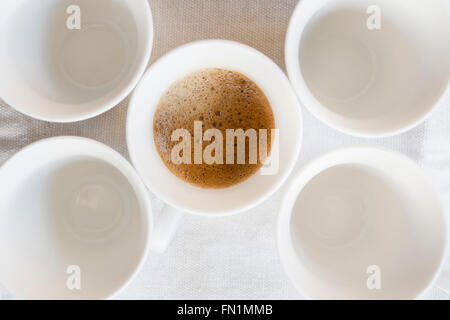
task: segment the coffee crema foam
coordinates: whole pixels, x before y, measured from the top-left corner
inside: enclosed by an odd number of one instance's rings
[[[250,79],[239,72],[213,68],[195,71],[176,81],[166,90],[160,100],[154,116],[153,127],[154,141],[158,152],[166,167],[177,177],[189,183],[202,188],[227,188],[242,182],[257,172],[261,168],[262,164],[260,157],[255,164],[250,164],[249,159],[250,152],[259,152],[250,148],[249,138],[245,138],[245,164],[237,164],[237,144],[234,140],[234,164],[226,164],[225,158],[226,154],[226,129],[242,129],[246,131],[253,128],[257,133],[257,142],[259,138],[259,129],[267,129],[267,152],[269,156],[271,149],[271,129],[275,129],[275,122],[273,112],[269,102],[263,91]],[[203,133],[209,129],[217,129],[221,131],[224,138],[223,145],[223,164],[205,164],[194,164],[194,121],[202,121],[203,127]],[[172,162],[171,154],[173,147],[180,142],[171,140],[172,133],[178,129],[186,129],[192,137],[191,150],[191,164],[176,164]],[[203,150],[215,139],[211,141],[202,141]]]

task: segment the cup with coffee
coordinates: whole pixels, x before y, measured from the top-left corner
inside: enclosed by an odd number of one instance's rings
[[[127,123],[127,140],[131,159],[136,169],[149,189],[167,204],[160,221],[169,227],[164,231],[173,234],[182,212],[207,216],[218,216],[238,213],[257,205],[274,193],[287,178],[297,159],[300,149],[302,134],[302,120],[300,107],[295,95],[282,71],[266,56],[254,49],[236,42],[220,40],[205,40],[187,44],[168,53],[151,66],[137,87],[130,101]],[[167,246],[166,242],[153,249],[162,251]]]

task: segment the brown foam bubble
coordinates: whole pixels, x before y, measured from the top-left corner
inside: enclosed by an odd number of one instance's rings
[[[258,164],[249,164],[249,144],[246,140],[246,164],[237,164],[237,149],[235,145],[235,164],[225,164],[226,129],[255,129],[258,133],[258,129],[268,129],[267,149],[270,154],[271,140],[270,130],[275,128],[274,116],[269,102],[263,91],[249,78],[238,72],[214,68],[195,71],[176,81],[168,88],[161,98],[154,116],[153,129],[155,145],[161,158],[167,167],[174,175],[187,182],[203,188],[224,188],[232,186],[245,180],[258,171],[262,165],[258,158]],[[203,132],[211,128],[215,128],[221,131],[223,136],[223,164],[194,164],[194,121],[203,121]],[[171,141],[172,132],[182,128],[188,130],[192,136],[191,164],[174,164],[171,160],[171,150],[179,141]],[[203,150],[210,142],[203,142]]]

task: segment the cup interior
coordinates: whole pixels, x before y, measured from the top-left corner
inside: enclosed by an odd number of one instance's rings
[[[145,254],[150,223],[147,204],[136,195],[141,191],[131,181],[136,178],[130,176],[131,166],[124,160],[115,160],[118,156],[115,152],[99,144],[81,140],[55,139],[34,144],[17,154],[0,169],[0,214],[0,280],[16,297],[34,299],[102,299],[110,297],[125,285],[136,271]],[[71,274],[67,271],[70,266],[80,267],[80,290],[74,290],[67,286]]]
[[[438,197],[416,165],[402,156],[379,150],[364,149],[333,152],[319,159],[304,170],[294,184],[292,194],[287,201],[280,233],[280,248],[286,269],[296,285],[306,296],[318,299],[408,299],[417,297],[429,286],[441,266],[445,251],[446,239],[446,223]],[[380,289],[370,289],[367,284],[370,279],[372,266],[376,266],[380,273]]]
[[[5,0],[0,6],[6,12],[0,16],[0,68],[3,74],[0,84],[0,97],[12,106],[24,113],[40,119],[62,122],[79,120],[94,116],[111,108],[129,93],[145,69],[150,54],[152,38],[152,20],[147,1],[143,0],[69,0],[15,1]],[[76,18],[79,11],[80,29],[74,29]]]
[[[405,1],[400,0],[356,1],[302,0],[292,18],[286,42],[286,57],[288,73],[302,101],[311,112],[324,122],[340,130],[354,135],[371,136],[380,136],[389,135],[403,131],[417,124],[434,108],[448,87],[450,68],[450,11],[445,1],[435,1],[428,3],[419,0]],[[374,29],[374,23],[380,22],[379,29]]]
[[[262,201],[276,190],[287,177],[296,161],[300,147],[302,132],[302,124],[300,107],[287,79],[281,70],[268,58],[254,49],[238,43],[219,40],[208,40],[188,44],[169,53],[154,64],[147,72],[136,89],[130,102],[127,123],[127,137],[130,156],[136,169],[150,190],[166,202],[182,210],[199,214],[229,214],[244,210]],[[275,118],[275,125],[279,130],[279,165],[277,173],[273,175],[262,175],[257,173],[245,181],[230,188],[217,190],[197,188],[177,178],[166,168],[156,149],[153,137],[153,116],[163,93],[172,83],[192,71],[204,68],[220,68],[240,72],[254,81],[265,93],[271,105]]]

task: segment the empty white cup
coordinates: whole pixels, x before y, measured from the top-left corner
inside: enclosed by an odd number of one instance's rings
[[[2,73],[0,80],[0,98],[20,112],[38,119],[55,122],[73,122],[93,117],[109,110],[126,97],[134,87],[145,70],[151,53],[153,37],[153,26],[150,8],[147,0],[42,0],[38,1],[20,0],[1,0],[0,5],[0,69]]]
[[[420,168],[405,156],[387,150],[368,147],[354,147],[336,150],[321,156],[304,167],[288,188],[281,206],[278,224],[278,248],[285,271],[297,289],[306,297],[314,299],[405,299],[418,298],[435,283],[450,293],[450,275],[441,270],[448,250],[448,227],[443,208],[438,195]]]
[[[127,140],[130,157],[137,171],[149,189],[167,204],[162,215],[162,220],[166,226],[171,226],[173,234],[183,212],[205,216],[220,216],[240,213],[259,204],[271,196],[282,184],[287,179],[295,164],[300,151],[302,136],[302,118],[299,103],[286,76],[274,62],[258,51],[241,43],[223,40],[205,40],[187,44],[168,53],[150,67],[136,88],[130,101],[127,122]],[[241,183],[225,189],[202,189],[189,184],[172,174],[162,161],[156,149],[153,137],[153,117],[161,97],[170,85],[190,72],[206,68],[221,68],[239,72],[247,76],[261,88],[270,102],[275,118],[275,125],[279,130],[279,143],[274,145],[272,149],[273,154],[278,150],[279,157],[278,170],[271,175],[262,175],[258,173]],[[152,249],[163,251],[168,243],[158,243],[152,240]]]
[[[287,33],[285,47],[285,56],[287,71],[293,86],[304,106],[315,116],[329,126],[348,134],[365,137],[383,137],[401,133],[420,124],[440,102],[449,88],[450,64],[450,7],[447,0],[433,0],[429,1],[417,0],[301,0],[293,14]]]
[[[112,149],[96,141],[74,137],[59,137],[39,141],[25,148],[8,160],[0,169],[0,281],[15,297],[23,299],[104,299],[113,297],[133,279],[145,261],[150,235],[157,233],[164,237],[164,232],[155,230],[148,191],[129,162]]]

